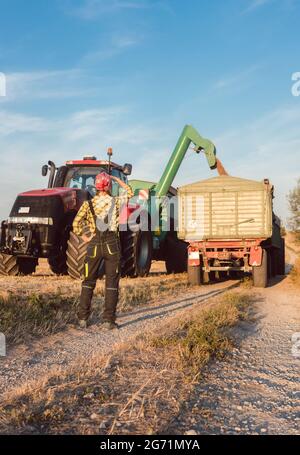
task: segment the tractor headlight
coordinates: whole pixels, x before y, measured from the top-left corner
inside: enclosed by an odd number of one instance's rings
[[[53,218],[43,217],[9,217],[8,219],[8,223],[19,224],[31,224],[48,225],[52,226],[53,224]]]

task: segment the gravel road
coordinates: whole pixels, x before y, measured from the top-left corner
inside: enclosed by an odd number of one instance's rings
[[[98,354],[111,353],[116,345],[135,337],[145,329],[149,330],[165,319],[185,308],[200,304],[237,285],[236,281],[227,281],[208,286],[199,288],[178,295],[173,298],[135,309],[129,313],[119,315],[118,321],[121,326],[119,330],[110,332],[103,331],[100,326],[96,324],[83,331],[73,328],[36,341],[9,349],[5,358],[0,357],[0,397],[5,398],[5,394],[15,388],[25,384],[32,380],[40,379],[51,372],[68,367]]]
[[[255,321],[251,323],[243,323],[237,329],[238,347],[225,361],[215,362],[208,365],[200,382],[186,406],[182,408],[176,420],[167,431],[178,434],[193,432],[199,434],[300,434],[300,357],[295,357],[292,353],[292,335],[300,332],[300,295],[287,278],[281,280],[277,278],[273,280],[269,287],[256,292],[257,302],[254,309]],[[294,262],[295,254],[289,250],[290,262]],[[291,269],[289,264],[287,270]]]

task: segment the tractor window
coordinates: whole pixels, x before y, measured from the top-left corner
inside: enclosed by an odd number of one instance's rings
[[[87,190],[93,195],[93,190],[96,176],[102,171],[108,172],[105,166],[101,167],[91,167],[77,166],[69,169],[65,181],[65,187],[76,188],[80,189]],[[112,195],[117,196],[123,192],[123,191],[116,182],[112,181]],[[127,182],[126,176],[121,172],[117,169],[112,169],[110,173],[115,176],[126,182]]]
[[[105,171],[104,168],[95,167],[95,168],[81,166],[79,167],[69,168],[66,178],[65,183],[66,187],[82,189],[86,189],[89,190],[89,188],[94,186],[95,178],[101,171]]]

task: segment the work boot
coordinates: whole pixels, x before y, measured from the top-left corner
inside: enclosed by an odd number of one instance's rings
[[[85,329],[87,328],[87,321],[83,319],[80,319],[78,322],[79,328],[84,330]]]
[[[104,321],[103,323],[102,321],[101,327],[106,330],[110,330],[119,329],[119,325],[115,322],[111,321]]]

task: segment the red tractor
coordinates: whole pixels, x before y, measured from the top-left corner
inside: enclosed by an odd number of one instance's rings
[[[95,192],[94,181],[97,174],[103,170],[118,177],[127,183],[127,176],[131,174],[132,167],[129,163],[122,166],[106,160],[98,160],[94,157],[84,157],[83,160],[69,161],[58,169],[52,161],[42,167],[42,175],[46,176],[50,171],[48,189],[35,190],[22,193],[18,195],[7,220],[2,222],[1,227],[0,254],[0,274],[16,276],[32,274],[35,270],[38,263],[38,258],[47,258],[52,272],[58,275],[69,275],[76,279],[80,278],[83,270],[87,245],[72,232],[72,223],[82,203],[93,196]],[[135,275],[134,262],[125,259],[123,266],[123,275]],[[112,195],[117,195],[120,187],[113,181]],[[128,236],[125,242],[131,242],[133,247],[134,241],[133,236]],[[126,250],[130,253],[131,248],[127,246]]]
[[[133,167],[129,164],[120,166],[110,161],[111,149],[109,149],[109,160],[98,160],[94,157],[86,157],[82,160],[70,161],[58,168],[50,161],[42,169],[42,175],[46,176],[50,170],[48,188],[22,193],[17,197],[8,219],[1,224],[0,247],[0,275],[26,275],[34,272],[38,263],[38,258],[47,258],[52,272],[59,275],[67,274],[76,279],[80,279],[83,271],[87,244],[73,233],[72,228],[73,221],[82,203],[95,195],[95,176],[103,170],[116,176],[127,183],[127,178],[131,173]],[[196,153],[203,151],[211,169],[217,167],[220,173],[220,163],[216,158],[216,153],[214,144],[203,137],[190,125],[186,125],[181,134],[158,183],[133,179],[130,183],[136,197],[120,212],[120,224],[129,229],[120,229],[122,256],[121,267],[123,276],[146,276],[149,272],[152,260],[165,261],[167,273],[179,273],[187,270],[187,244],[177,238],[176,226],[177,210],[174,201],[177,191],[171,186],[189,147],[194,144]],[[120,186],[113,182],[112,195],[117,196],[120,190]],[[103,263],[99,271],[99,277],[103,272]]]

